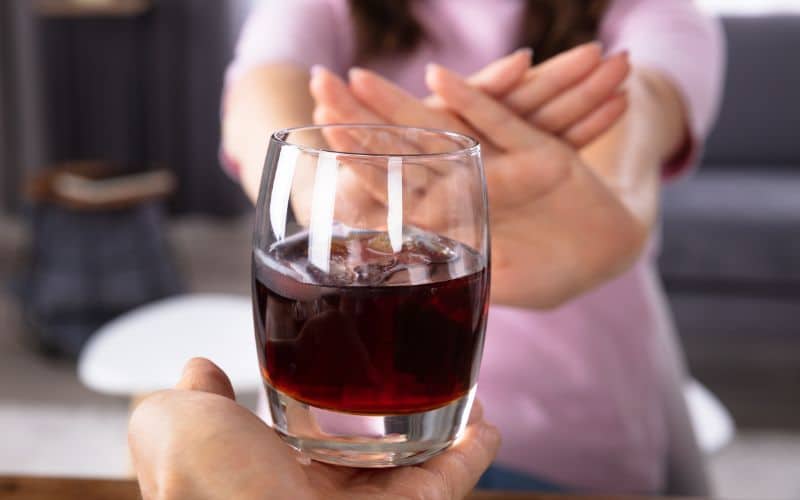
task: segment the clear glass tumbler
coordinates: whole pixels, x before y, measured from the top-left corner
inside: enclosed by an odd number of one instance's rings
[[[463,431],[472,404],[483,345],[489,294],[489,243],[486,188],[478,142],[464,135],[436,130],[382,125],[327,125],[281,130],[271,137],[257,205],[253,250],[253,301],[259,362],[268,400],[268,421],[285,441],[314,460],[357,467],[384,467],[418,463],[447,448]]]

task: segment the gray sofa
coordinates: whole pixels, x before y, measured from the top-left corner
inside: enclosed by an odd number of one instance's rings
[[[660,266],[692,370],[731,408],[742,425],[800,427],[800,408],[800,401],[790,387],[800,387],[800,55],[800,16],[783,16],[730,18],[723,20],[728,40],[728,63],[727,86],[719,120],[709,140],[702,166],[695,174],[666,188],[663,203],[664,233]],[[757,412],[752,408],[760,399],[775,411]]]

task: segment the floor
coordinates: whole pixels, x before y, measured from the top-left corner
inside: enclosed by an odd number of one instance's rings
[[[128,400],[98,395],[83,387],[78,381],[73,364],[46,361],[26,348],[20,336],[20,313],[4,284],[18,266],[27,236],[17,221],[0,218],[0,429],[6,430],[0,438],[0,475],[9,473],[119,477],[126,474],[127,460],[125,435]],[[710,468],[717,496],[726,499],[779,500],[800,499],[800,432],[757,429],[740,430],[732,444],[710,459]],[[249,290],[249,220],[214,220],[190,218],[171,223],[169,230],[169,242],[182,266],[180,270],[191,290],[247,294]],[[244,394],[246,404],[252,405],[253,395]]]

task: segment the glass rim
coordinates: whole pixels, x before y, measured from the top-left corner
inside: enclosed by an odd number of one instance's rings
[[[270,139],[284,146],[292,146],[303,152],[314,154],[328,153],[337,155],[357,157],[383,158],[396,157],[423,158],[437,158],[478,153],[480,149],[480,144],[478,140],[468,135],[452,131],[428,127],[421,127],[390,124],[358,123],[348,124],[343,123],[339,124],[306,125],[286,128],[277,130],[271,134]],[[280,135],[287,136],[293,132],[329,129],[332,128],[391,129],[408,131],[412,130],[435,134],[466,142],[467,146],[454,148],[453,150],[433,153],[364,153],[344,151],[309,146],[295,143],[278,136]]]

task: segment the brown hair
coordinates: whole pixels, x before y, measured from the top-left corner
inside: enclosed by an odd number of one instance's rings
[[[519,46],[528,46],[534,49],[534,61],[540,62],[582,43],[593,40],[596,36],[600,21],[610,0],[527,0],[526,13],[519,42]],[[412,13],[410,0],[349,0],[356,37],[356,59],[360,62],[379,55],[412,51],[426,35],[422,26]]]

